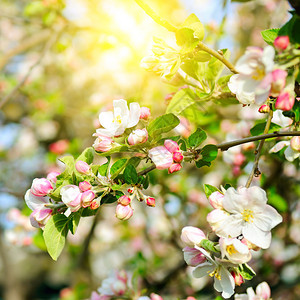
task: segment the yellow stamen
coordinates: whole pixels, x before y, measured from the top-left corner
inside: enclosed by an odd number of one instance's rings
[[[214,277],[214,276],[219,280],[221,280],[221,276],[219,272],[219,267],[215,269],[215,270],[210,273],[209,274],[210,277]]]
[[[226,248],[227,253],[230,255],[237,253],[237,251],[233,245],[228,245]]]
[[[113,120],[113,122],[118,122],[116,123],[120,124],[122,123],[122,119],[120,115],[116,116]]]
[[[256,69],[256,74],[255,74],[251,77],[255,80],[259,80],[259,81],[263,79],[265,76],[265,72],[264,67],[260,66],[259,65]]]
[[[243,220],[249,223],[252,223],[253,221],[253,211],[249,209],[244,209],[243,213],[242,211]]]

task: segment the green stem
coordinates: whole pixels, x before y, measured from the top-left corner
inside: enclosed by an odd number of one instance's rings
[[[263,145],[264,145],[265,139],[264,139],[260,141],[258,146],[256,150],[255,151],[255,160],[250,174],[249,175],[246,185],[245,184],[246,188],[249,188],[251,184],[253,178],[256,174],[258,176],[260,173],[258,166],[260,156]],[[267,134],[270,128],[271,122],[273,115],[273,110],[270,110],[267,121],[264,131],[264,134]]]
[[[135,1],[155,22],[164,27],[168,30],[172,32],[176,32],[177,30],[177,28],[164,19],[163,19],[153,11],[153,9],[146,4],[143,0],[135,0]]]

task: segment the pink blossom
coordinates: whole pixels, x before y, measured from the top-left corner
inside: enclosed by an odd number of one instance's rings
[[[122,196],[118,199],[118,203],[124,206],[126,206],[130,204],[131,200],[128,196],[124,195]]]
[[[70,142],[67,140],[60,140],[56,142],[49,145],[49,151],[55,154],[60,155],[66,152],[69,146]]]
[[[51,182],[45,178],[35,178],[33,181],[31,188],[31,191],[33,195],[38,196],[45,196],[50,192],[54,189],[53,188]]]
[[[121,220],[127,220],[132,217],[133,213],[133,209],[129,206],[131,205],[123,206],[122,204],[118,204],[116,208],[116,217]]]
[[[50,218],[53,210],[49,208],[44,208],[40,209],[36,209],[31,213],[30,217],[30,221],[32,226],[38,228],[44,228],[47,222]]]
[[[202,252],[195,248],[186,247],[183,249],[184,255],[184,259],[186,263],[190,266],[195,267],[200,264],[205,262],[206,261],[206,257],[202,254]]]
[[[282,91],[279,95],[276,101],[275,106],[276,109],[280,109],[284,111],[287,111],[292,109],[295,101],[295,97],[288,91]]]
[[[86,207],[90,206],[92,201],[96,196],[94,192],[90,190],[88,190],[84,192],[81,195],[81,203],[82,207]]]
[[[180,150],[179,145],[177,144],[178,143],[172,140],[168,139],[164,141],[164,145],[167,150],[172,153],[177,152],[181,151]]]
[[[244,280],[243,277],[239,274],[237,274],[233,271],[232,270],[231,275],[232,275],[234,279],[235,285],[240,286],[243,282],[244,284]]]
[[[173,163],[168,169],[168,173],[170,174],[178,171],[181,170],[182,167],[181,164],[177,163]]]
[[[84,182],[80,182],[79,185],[79,189],[83,192],[84,192],[91,189],[92,187],[92,185],[87,181],[82,181]]]
[[[292,138],[290,142],[290,145],[293,150],[296,151],[300,152],[300,136],[296,136],[292,137]]]
[[[217,191],[213,192],[208,198],[209,202],[213,208],[218,209],[222,209],[223,207],[222,202],[224,198],[224,195],[221,193]]]
[[[258,111],[261,113],[267,113],[271,110],[270,109],[269,105],[264,104],[261,106],[260,107]]]
[[[75,212],[79,210],[81,206],[81,198],[82,194],[78,186],[72,185],[67,185],[63,187],[62,187],[60,191],[60,194],[62,198],[62,200],[66,205],[66,206],[70,208],[71,212]]]
[[[181,152],[173,152],[173,161],[177,163],[178,163],[182,162],[183,158],[184,158]]]
[[[146,204],[151,207],[155,207],[155,198],[151,197],[147,197],[146,200]]]
[[[274,45],[276,49],[280,52],[284,50],[288,47],[290,42],[289,40],[289,36],[278,36],[274,41]]]
[[[90,168],[90,167],[86,162],[82,161],[77,161],[75,165],[76,170],[80,173],[85,174],[87,174],[89,172]]]
[[[150,109],[147,107],[141,107],[140,110],[140,119],[148,120],[149,116],[150,118],[151,113]]]
[[[113,148],[113,144],[114,142],[111,137],[109,137],[99,134],[95,134],[93,135],[98,137],[97,138],[94,143],[93,146],[95,150],[101,152],[105,152],[109,151]]]
[[[131,133],[130,134],[128,138],[128,142],[130,145],[134,145],[144,143],[148,140],[148,133],[146,128],[142,129],[137,129],[135,130]]]
[[[54,171],[49,173],[48,172],[47,179],[48,180],[53,183],[55,184],[57,180],[57,176],[58,176],[62,173]]]
[[[172,165],[173,161],[173,157],[172,153],[168,151],[166,147],[163,146],[160,146],[150,149],[148,154],[151,159],[156,166],[157,169],[166,169],[170,167]]]
[[[206,237],[203,231],[198,228],[191,226],[187,226],[182,229],[181,238],[181,239],[187,246],[191,247],[195,247],[193,246],[196,245],[200,244],[201,241],[206,238]]]
[[[273,97],[277,97],[283,89],[284,88],[286,83],[287,71],[280,69],[276,69],[271,72],[272,77],[271,90],[271,94]]]

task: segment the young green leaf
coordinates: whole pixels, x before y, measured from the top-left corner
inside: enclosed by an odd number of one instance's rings
[[[270,45],[273,45],[274,41],[278,35],[279,29],[277,28],[272,28],[274,29],[269,29],[262,31],[261,32],[262,38],[263,36],[264,41]]]
[[[215,252],[221,252],[219,251],[215,248],[215,243],[209,240],[205,239],[203,239],[202,241],[201,239],[200,246],[203,248],[208,251]]]
[[[149,136],[154,137],[161,134],[161,133],[165,133],[168,132],[177,126],[180,122],[180,121],[174,114],[170,113],[169,114],[163,115],[157,118],[150,123],[147,128]]]
[[[68,219],[65,215],[61,214],[56,214],[51,217],[47,223],[43,234],[46,246],[49,254],[52,258],[53,260],[57,260],[63,249],[65,244],[65,241],[68,230],[68,224],[69,220]]]
[[[115,178],[125,167],[127,162],[127,159],[123,158],[125,159],[121,159],[117,161],[111,166],[110,170],[111,178]]]
[[[196,128],[198,129],[192,134],[188,137],[188,143],[189,147],[196,148],[207,138],[205,131],[200,128]]]
[[[245,264],[241,264],[243,265],[239,265],[239,272],[243,278],[247,280],[251,280],[256,274],[252,268],[249,265]]]
[[[76,212],[71,214],[68,218],[69,220],[69,229],[73,235],[74,235],[76,231],[80,221],[82,210],[80,210]]]
[[[76,160],[77,161],[83,161],[87,163],[87,164],[91,164],[93,162],[94,154],[94,149],[91,147],[87,148],[86,148]]]
[[[99,165],[98,171],[101,176],[107,176],[108,170],[109,165],[110,161],[111,158],[108,155],[107,159],[108,161],[100,166]]]
[[[125,169],[123,174],[125,182],[128,184],[136,184],[138,180],[138,176],[136,170],[134,166],[130,164],[128,164]]]
[[[192,89],[188,88],[184,88],[184,89],[179,90],[172,98],[167,108],[167,113],[172,113],[176,115],[178,115],[188,107],[194,104],[196,96],[194,91]]]
[[[219,192],[221,191],[217,188],[213,186],[208,184],[204,184],[204,191],[206,195],[207,198],[209,198],[209,197],[212,193],[217,191]]]
[[[207,162],[211,162],[212,161],[216,158],[218,153],[218,148],[214,145],[211,144],[204,146],[201,151],[202,159],[203,160]]]
[[[263,134],[266,124],[266,122],[262,122],[257,124],[249,130],[252,136],[256,136],[262,134]],[[282,127],[274,123],[271,123],[270,128],[268,133],[273,133],[271,132],[277,131]]]
[[[197,160],[195,163],[197,167],[198,168],[202,168],[200,167],[206,166],[210,167],[211,166],[211,162],[204,161],[203,159],[199,159],[201,160]]]

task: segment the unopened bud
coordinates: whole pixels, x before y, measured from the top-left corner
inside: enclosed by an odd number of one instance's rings
[[[295,136],[291,138],[290,144],[291,148],[295,151],[300,152],[300,136]]]
[[[270,299],[271,295],[271,291],[269,285],[265,282],[260,283],[257,287],[256,290],[257,295],[261,296],[260,297],[260,299],[266,300]]]
[[[276,109],[280,109],[284,111],[288,111],[292,109],[295,101],[295,99],[288,91],[285,91],[281,92],[276,101],[275,106]]]
[[[58,176],[62,173],[58,172],[52,171],[54,172],[50,172],[47,176],[47,180],[48,180],[53,183],[56,183],[57,179],[57,175]]]
[[[178,163],[174,163],[169,167],[168,172],[170,174],[176,172],[180,170],[181,170],[182,166]]]
[[[111,137],[104,136],[102,135],[97,135],[96,133],[96,136],[98,136],[93,145],[93,148],[97,151],[101,152],[105,152],[109,151],[113,148],[113,144],[114,142]]]
[[[261,113],[269,113],[270,109],[269,105],[264,104],[261,106],[260,107],[258,111]]]
[[[140,110],[140,119],[147,120],[148,120],[149,116],[150,118],[151,113],[150,109],[147,107],[141,107]]]
[[[151,197],[147,197],[146,200],[146,204],[151,207],[155,207],[155,198]]]
[[[96,200],[95,200],[91,202],[90,207],[93,211],[94,210],[97,209],[100,205],[98,201]]]
[[[32,183],[31,190],[32,194],[36,196],[46,196],[49,192],[53,190],[53,188],[51,182],[45,178],[35,178]]]
[[[82,161],[78,161],[77,163],[76,161],[75,167],[78,172],[82,174],[87,174],[89,172],[90,168],[90,167],[86,162]]]
[[[116,217],[121,220],[128,220],[133,214],[133,209],[129,206],[131,205],[123,206],[122,204],[118,204],[116,208]]]
[[[128,142],[130,145],[134,145],[143,143],[147,141],[148,139],[148,133],[146,129],[146,128],[142,129],[137,129],[135,130],[131,133],[130,134],[128,138]]]
[[[234,279],[235,285],[240,286],[243,282],[244,284],[244,280],[243,277],[239,274],[237,274],[233,271],[232,270],[231,275],[232,275]]]
[[[180,152],[174,152],[173,155],[173,161],[177,163],[178,163],[182,162],[183,158],[183,154]]]
[[[95,193],[93,191],[89,190],[86,191],[81,194],[82,207],[86,207],[90,206],[92,201],[95,197]]]
[[[130,204],[131,200],[128,196],[124,195],[122,196],[118,199],[118,203],[124,206],[126,206]]]
[[[217,191],[213,192],[208,198],[209,202],[213,208],[218,209],[222,209],[223,207],[223,203],[224,195],[221,193]]]
[[[172,153],[177,152],[181,151],[180,150],[179,145],[177,144],[178,143],[172,140],[168,139],[166,141],[165,139],[164,145],[167,150]]]
[[[287,71],[280,69],[276,69],[274,70],[273,70],[271,74],[272,74],[271,93],[271,94],[273,97],[277,97],[283,89],[285,86],[286,82],[286,78],[288,74]]]
[[[198,228],[191,226],[187,226],[182,229],[181,238],[181,239],[187,246],[194,247],[194,245],[196,245],[200,244],[201,241],[206,238],[205,233],[204,235],[203,231]]]
[[[151,293],[150,296],[151,300],[163,300],[163,299],[160,295],[153,293]]]
[[[129,187],[127,191],[129,192],[127,193],[133,194],[134,190],[130,188]]]
[[[92,185],[87,181],[84,181],[79,183],[79,187],[82,192],[84,192],[91,189]]]
[[[278,36],[274,41],[274,45],[276,49],[280,52],[284,50],[288,47],[290,42],[289,40],[289,36]]]
[[[206,257],[204,256],[202,252],[195,248],[186,247],[183,249],[184,255],[184,259],[186,263],[190,266],[195,267],[200,264],[206,261]]]

